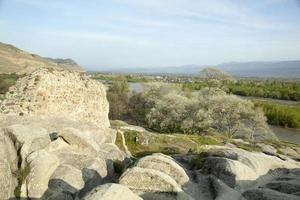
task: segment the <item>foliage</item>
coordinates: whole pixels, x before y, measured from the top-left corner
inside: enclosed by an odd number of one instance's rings
[[[125,168],[123,163],[119,160],[113,160],[113,165],[115,173],[118,173],[116,174],[121,175],[123,173],[124,169]]]
[[[109,118],[112,119],[123,119],[126,114],[127,114],[128,108],[128,98],[129,88],[128,83],[122,78],[124,77],[119,77],[119,79],[112,84],[107,92],[107,98],[109,102],[110,106],[109,109]]]
[[[205,159],[204,158],[202,154],[195,154],[197,155],[193,155],[191,159],[191,167],[193,170],[197,170],[202,168],[204,164]]]
[[[25,181],[27,176],[28,176],[30,172],[30,168],[27,164],[27,166],[25,166],[25,168],[18,171],[14,174],[18,180],[18,185],[15,189],[14,192],[16,198],[21,197],[21,187],[22,185]]]
[[[106,74],[92,73],[91,76],[92,79],[100,80],[108,82],[112,82],[117,81],[119,80],[119,76],[116,75]],[[149,80],[145,77],[141,76],[125,75],[127,76],[123,76],[123,79],[127,82],[137,83],[140,82],[146,82]]]
[[[8,91],[9,87],[13,86],[20,77],[19,75],[15,74],[0,74],[0,94],[4,94]]]
[[[264,132],[268,130],[267,124],[262,111],[257,109],[255,110],[252,102],[243,100],[233,95],[218,95],[210,98],[209,109],[210,116],[212,117],[212,126],[220,132],[228,134],[230,138],[234,136],[237,132],[246,132],[249,134],[249,138],[253,139],[254,133],[258,131]]]
[[[142,93],[135,93],[131,98],[139,99],[140,104],[142,105],[138,106],[138,102],[134,103],[134,108],[130,111],[143,113],[134,119],[141,124],[146,124],[151,129],[159,132],[168,133],[184,133],[189,134],[200,133],[209,130],[209,128],[213,128],[219,132],[224,133],[231,137],[233,137],[237,132],[241,132],[249,134],[249,138],[253,136],[254,132],[260,131],[262,132],[267,130],[266,120],[261,110],[254,110],[254,105],[249,101],[243,100],[233,95],[228,95],[223,91],[217,88],[205,88],[197,92],[190,93],[183,90],[179,87],[175,85],[159,84],[149,84]]]
[[[223,89],[230,93],[242,96],[249,96],[267,98],[278,99],[285,100],[300,101],[300,86],[299,82],[289,82],[276,80],[272,81],[268,80],[267,81],[259,80],[261,81],[255,80],[240,80],[234,82],[232,81],[224,83]],[[186,83],[182,84],[182,89],[191,91],[200,90],[208,86],[207,82],[199,81],[191,83]]]
[[[118,145],[118,147],[121,151],[125,152],[125,150],[123,144],[121,133],[117,132],[116,135],[116,139],[115,143],[117,147]]]
[[[273,81],[250,81],[240,80],[235,83],[231,83],[227,85],[228,88],[231,93],[243,96],[250,96],[261,97],[286,100],[300,101],[300,86],[299,82],[295,82]]]
[[[292,128],[300,128],[300,106],[294,106],[278,104],[262,101],[256,101],[255,105],[262,108],[268,120],[268,123],[275,125],[284,126]]]
[[[233,79],[231,75],[221,70],[214,67],[207,67],[201,71],[201,73],[204,78],[205,82],[209,89],[213,88],[214,87],[220,88],[224,87],[226,83],[231,82]]]
[[[218,137],[206,136],[195,135],[175,134],[163,134],[149,133],[145,133],[134,131],[126,131],[124,134],[127,147],[134,157],[142,157],[154,153],[163,153],[168,155],[175,154],[187,154],[192,148],[194,153],[201,151],[199,148],[201,148],[201,145],[218,145],[222,143],[222,139]]]

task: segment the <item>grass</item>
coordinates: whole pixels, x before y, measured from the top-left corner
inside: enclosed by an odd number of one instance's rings
[[[14,74],[0,74],[0,94],[4,94],[8,91],[9,87],[13,86],[20,77],[19,75],[12,73]]]
[[[199,153],[201,154],[194,155],[192,156],[191,161],[191,167],[193,170],[197,170],[202,168],[204,164],[205,158],[203,155],[204,154]]]
[[[217,145],[222,143],[222,140],[212,136],[189,135],[179,134],[167,134],[147,133],[143,133],[135,131],[126,131],[124,134],[127,146],[132,155],[136,157],[142,157],[154,153],[163,153],[168,155],[177,154],[186,154],[192,151],[193,153],[201,151],[201,145]]]
[[[128,149],[134,157],[138,159],[138,158],[155,153],[162,153],[167,155],[182,154],[188,154],[192,156],[192,167],[196,169],[200,169],[202,167],[203,163],[204,154],[207,149],[204,145],[219,145],[223,146],[225,143],[229,143],[233,144],[237,147],[245,150],[251,152],[262,152],[262,148],[252,142],[245,139],[242,143],[228,138],[225,136],[218,133],[211,132],[204,136],[198,135],[174,134],[165,134],[149,132],[145,133],[144,132],[130,131],[129,130],[124,132],[125,141]],[[274,147],[278,150],[282,148],[289,147],[293,148],[296,147],[300,147],[299,145],[277,140],[272,140],[268,140],[260,141],[261,142],[270,145]],[[124,150],[120,133],[118,133],[116,141],[116,145],[122,150]]]
[[[288,142],[279,140],[265,140],[264,143],[271,145],[276,148],[278,149],[281,148],[289,147],[294,148],[292,147],[300,148],[300,145],[298,144]]]
[[[15,189],[14,191],[15,197],[19,198],[20,196],[21,198],[21,187],[24,182],[25,182],[26,178],[30,172],[30,170],[29,166],[24,167],[26,168],[20,170],[15,173],[17,174],[15,174],[18,180],[18,185]]]
[[[122,140],[122,137],[120,133],[118,132],[117,132],[115,144],[117,145],[120,150],[125,151]]]

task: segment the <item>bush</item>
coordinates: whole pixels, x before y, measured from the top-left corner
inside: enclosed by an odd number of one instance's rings
[[[268,123],[275,125],[284,126],[292,128],[300,128],[300,106],[293,106],[277,104],[268,102],[260,101],[256,101],[255,105],[262,108],[268,120]]]
[[[124,164],[119,160],[113,160],[113,165],[115,173],[118,173],[116,174],[121,175],[124,171]]]
[[[300,101],[300,84],[297,82],[272,81],[250,81],[240,80],[235,83],[231,83],[227,85],[228,88],[231,93],[243,96],[250,96],[270,98],[286,100]]]
[[[141,124],[145,124],[151,129],[159,132],[168,133],[182,133],[191,134],[200,133],[207,130],[211,127],[220,132],[232,137],[239,131],[249,134],[249,138],[253,138],[254,132],[259,130],[263,132],[267,130],[266,120],[261,110],[256,110],[252,102],[241,99],[233,95],[228,95],[223,91],[217,88],[203,89],[198,92],[191,93],[181,89],[175,85],[157,84],[151,84],[146,86],[145,90],[141,93],[136,93],[129,99],[136,99],[134,100],[130,109],[132,113],[131,116],[135,116],[135,120]]]
[[[122,77],[120,77],[117,81],[113,82],[114,83],[110,86],[108,91],[107,92],[107,98],[109,102],[110,106],[109,107],[109,118],[113,120],[120,119],[124,119],[128,111],[128,100],[129,86],[127,82],[122,79]]]
[[[13,86],[20,77],[19,75],[15,74],[0,74],[0,94],[4,94],[8,91],[9,87]]]

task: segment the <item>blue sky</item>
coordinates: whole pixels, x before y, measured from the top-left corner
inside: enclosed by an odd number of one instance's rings
[[[116,68],[129,67],[145,67],[176,66],[188,64],[196,64],[203,65],[234,61],[289,60],[300,59],[300,0],[295,0],[0,0],[0,41],[12,44],[22,49],[44,56],[53,57],[72,58],[88,69]]]

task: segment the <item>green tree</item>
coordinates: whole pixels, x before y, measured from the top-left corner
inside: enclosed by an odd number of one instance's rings
[[[128,84],[123,77],[118,77],[112,84],[109,88],[107,92],[107,98],[109,102],[109,118],[114,120],[119,119],[124,119],[128,111],[128,104],[129,86]]]

